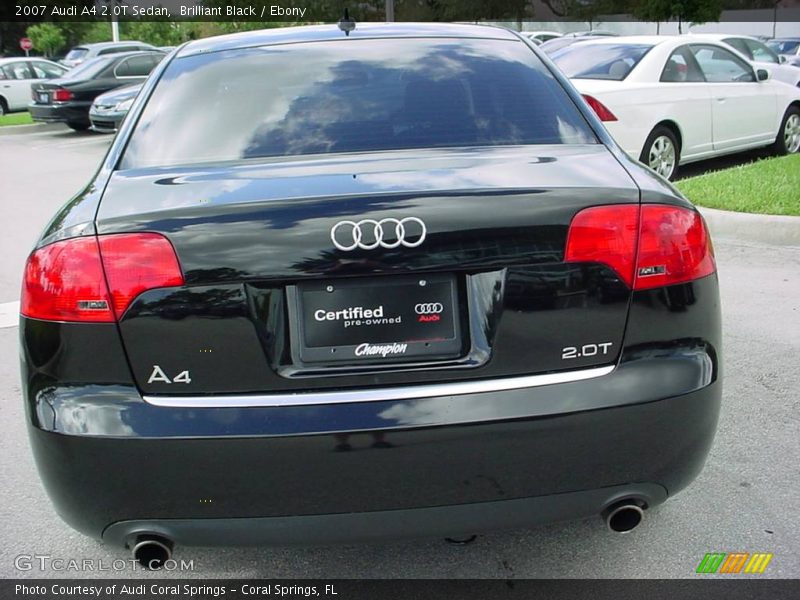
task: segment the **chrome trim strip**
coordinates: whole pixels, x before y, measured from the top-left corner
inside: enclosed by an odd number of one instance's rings
[[[615,369],[614,365],[575,371],[497,379],[444,383],[357,390],[350,390],[304,393],[288,393],[236,395],[180,396],[158,396],[147,395],[142,398],[149,404],[161,407],[178,408],[230,408],[296,406],[393,400],[408,400],[514,390],[585,380],[607,375]]]

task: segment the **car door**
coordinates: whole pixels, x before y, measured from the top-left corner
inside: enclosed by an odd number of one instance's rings
[[[712,97],[712,124],[713,146],[715,151],[729,151],[762,145],[774,138],[775,132],[777,101],[773,86],[767,82],[759,82],[752,66],[746,61],[730,51],[718,45],[706,44],[692,44],[691,49],[705,78]]]
[[[31,85],[35,80],[33,74],[26,61],[22,60],[4,64],[0,69],[2,72],[2,79],[0,79],[0,93],[6,100],[10,111],[24,110],[31,98]]]
[[[681,155],[684,160],[713,152],[712,117],[712,101],[710,91],[691,51],[688,46],[681,46],[674,50],[665,64],[659,79],[659,86],[663,93],[659,95],[663,98],[669,98],[673,104],[671,111],[681,130]]]

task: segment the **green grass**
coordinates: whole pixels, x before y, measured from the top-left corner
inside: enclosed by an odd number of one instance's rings
[[[0,116],[0,126],[17,125],[32,124],[31,116],[29,112],[25,111],[26,112],[20,112],[8,114]]]
[[[779,215],[800,215],[800,153],[786,156],[766,159],[735,167],[703,174],[676,182],[676,186],[693,202],[701,206],[731,211]]]

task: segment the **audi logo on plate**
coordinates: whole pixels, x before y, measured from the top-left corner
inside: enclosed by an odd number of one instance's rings
[[[444,308],[442,303],[434,302],[436,303],[422,303],[416,304],[414,309],[416,314],[421,315],[435,314],[439,314],[443,312]]]
[[[357,222],[347,220],[336,223],[331,230],[331,239],[335,247],[342,251],[351,251],[357,249],[370,250],[380,247],[391,249],[401,246],[413,248],[422,244],[428,232],[423,221],[416,217],[406,217],[402,219],[386,218],[378,221],[371,219],[364,219]]]

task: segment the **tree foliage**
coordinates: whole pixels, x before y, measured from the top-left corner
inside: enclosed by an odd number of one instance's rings
[[[66,38],[59,27],[51,23],[43,22],[43,23],[32,25],[26,30],[27,35],[31,40],[34,49],[43,52],[45,56],[51,56],[63,48],[66,43]]]
[[[656,22],[677,20],[679,25],[679,32],[682,32],[682,24],[687,22],[699,24],[718,20],[722,11],[722,0],[639,0],[633,7],[632,13],[636,17],[645,21],[652,21]]]

